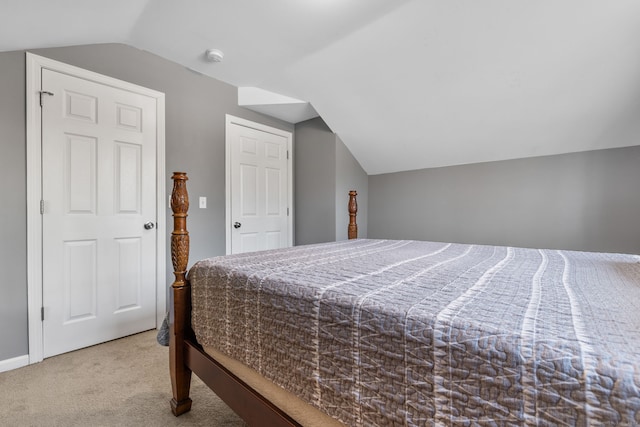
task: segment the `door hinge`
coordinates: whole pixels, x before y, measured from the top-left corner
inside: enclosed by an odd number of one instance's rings
[[[40,213],[41,215],[44,214],[44,200],[40,200]]]
[[[288,149],[286,153],[288,154],[286,154],[287,156],[287,161],[289,158],[289,152]]]
[[[47,91],[39,91],[40,103],[40,107],[44,106],[43,105],[43,95],[46,95],[53,96],[55,95],[51,92]]]
[[[287,216],[289,216],[289,206],[287,209]]]
[[[45,317],[44,312],[45,311],[43,306],[42,308],[41,306],[41,321],[44,321]]]

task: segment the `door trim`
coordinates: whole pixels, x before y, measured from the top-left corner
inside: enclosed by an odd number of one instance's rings
[[[42,280],[42,235],[43,231],[40,210],[40,202],[42,191],[41,113],[39,92],[41,88],[41,77],[42,69],[47,69],[151,97],[156,99],[157,130],[156,169],[156,185],[157,189],[156,200],[157,235],[156,244],[156,327],[160,326],[166,312],[166,232],[165,173],[165,97],[163,93],[37,55],[26,51],[26,120],[27,164],[27,276],[28,312],[29,365],[43,360],[43,324],[41,320],[41,309],[43,305]]]
[[[289,155],[289,162],[287,162],[288,172],[288,180],[287,185],[288,197],[287,201],[289,212],[287,219],[288,237],[288,246],[293,246],[293,219],[294,215],[293,194],[293,135],[291,132],[254,122],[227,114],[226,113],[225,130],[225,225],[226,255],[231,254],[231,229],[232,225],[231,208],[231,139],[229,133],[229,126],[233,124],[281,136],[287,139],[287,148]]]

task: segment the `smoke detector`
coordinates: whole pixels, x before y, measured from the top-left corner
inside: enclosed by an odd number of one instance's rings
[[[205,53],[205,58],[207,61],[214,62],[222,62],[224,56],[223,52],[217,49],[207,49]]]

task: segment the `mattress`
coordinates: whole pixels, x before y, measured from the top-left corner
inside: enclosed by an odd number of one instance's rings
[[[362,239],[213,258],[198,262],[188,273],[192,287],[192,325],[199,342],[246,364],[276,384],[349,426],[385,425],[640,425],[640,257],[633,255],[579,252],[429,242]]]

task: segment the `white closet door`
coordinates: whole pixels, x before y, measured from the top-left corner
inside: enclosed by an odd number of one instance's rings
[[[156,102],[153,98],[49,70],[42,69],[42,89],[54,95],[43,97],[42,126],[43,258],[44,356],[47,357],[154,328],[156,319]]]
[[[289,186],[290,162],[288,158],[288,149],[289,137],[234,123],[229,123],[227,127],[227,137],[229,141],[231,169],[230,173],[231,187],[231,225],[231,254],[286,247],[291,245],[290,227]]]

